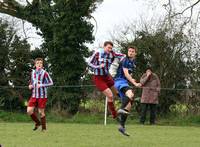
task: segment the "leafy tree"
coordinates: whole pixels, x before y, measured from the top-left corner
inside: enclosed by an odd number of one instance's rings
[[[93,39],[92,33],[93,29],[93,25],[88,21],[98,2],[101,2],[101,0],[84,0],[86,1],[78,0],[33,0],[32,2],[26,1],[26,5],[23,5],[18,2],[14,0],[9,1],[5,0],[2,2],[0,2],[0,12],[25,20],[33,24],[36,28],[40,29],[42,33],[40,34],[44,39],[43,49],[46,49],[48,58],[47,58],[49,65],[49,69],[52,73],[54,82],[56,86],[65,85],[75,85],[80,84],[80,80],[83,72],[84,72],[86,65],[84,58],[88,53],[87,47],[85,45],[86,42],[91,42]],[[71,88],[65,89],[67,88],[59,88],[52,90],[53,103],[57,104],[60,109],[68,109],[69,112],[73,114],[77,112],[81,97],[80,94],[81,90],[78,88]]]
[[[9,64],[8,71],[9,69],[8,77],[10,85],[13,87],[10,92],[10,97],[12,97],[12,108],[18,109],[16,108],[22,108],[22,109],[24,108],[19,106],[23,106],[25,100],[29,98],[30,96],[30,92],[28,89],[28,83],[30,79],[31,66],[31,62],[30,57],[31,57],[30,46],[27,42],[26,40],[21,40],[16,34],[13,38],[13,40],[9,47]]]
[[[0,29],[1,33],[0,42],[1,42],[0,57],[1,62],[0,69],[1,67],[0,74],[1,77],[0,82],[0,103],[2,108],[12,110],[20,107],[24,97],[28,97],[28,89],[24,89],[24,87],[17,87],[20,86],[27,86],[27,82],[30,74],[29,75],[30,69],[30,47],[26,41],[25,40],[21,40],[19,36],[17,36],[15,30],[9,26],[7,22],[6,22],[2,20],[0,22]]]
[[[187,57],[187,52],[185,48],[188,42],[186,36],[181,32],[177,32],[173,34],[170,34],[168,29],[164,28],[160,28],[153,32],[147,31],[149,30],[138,31],[136,35],[134,33],[135,39],[125,42],[122,41],[120,45],[125,49],[129,46],[133,45],[138,48],[137,65],[137,73],[133,76],[139,79],[142,73],[144,73],[147,66],[151,66],[154,72],[157,73],[160,79],[163,90],[161,90],[160,103],[160,111],[167,113],[171,105],[176,103],[181,97],[181,92],[174,89],[187,88],[187,80],[190,75],[191,70],[186,61],[185,60]]]
[[[5,106],[5,99],[7,98],[8,94],[8,90],[5,88],[8,86],[8,82],[7,73],[9,71],[6,70],[8,66],[9,62],[8,53],[9,53],[8,49],[10,42],[12,39],[12,35],[11,31],[7,30],[8,26],[8,24],[2,22],[4,21],[0,20],[0,51],[0,78],[0,106]]]

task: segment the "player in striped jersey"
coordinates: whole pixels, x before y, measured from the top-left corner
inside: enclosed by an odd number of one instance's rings
[[[29,100],[27,110],[28,115],[30,115],[32,119],[35,123],[35,126],[33,130],[37,130],[40,125],[42,125],[42,131],[46,130],[46,125],[45,108],[47,100],[47,87],[53,85],[53,82],[47,71],[46,72],[43,68],[43,59],[41,58],[36,58],[35,61],[35,68],[37,69],[33,69],[31,75],[31,79],[29,85],[29,89],[32,90],[32,94],[30,99]],[[39,121],[39,120],[34,112],[34,108],[37,107],[40,115],[41,121]]]
[[[94,73],[93,78],[92,76],[93,81],[99,91],[100,90],[108,99],[108,107],[114,119],[117,117],[117,113],[115,109],[115,107],[113,103],[113,93],[116,94],[117,92],[117,91],[114,86],[114,82],[112,78],[109,74],[109,70],[110,66],[114,59],[115,58],[122,58],[126,55],[116,53],[112,50],[113,46],[113,43],[109,41],[107,41],[104,43],[104,47],[102,48],[97,49],[90,58],[88,62],[88,65],[93,69]]]

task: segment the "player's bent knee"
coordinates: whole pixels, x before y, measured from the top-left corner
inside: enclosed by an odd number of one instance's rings
[[[45,113],[41,113],[40,116],[41,118],[45,116]]]
[[[39,113],[40,117],[44,117],[45,115],[45,114],[44,110],[40,110],[39,108]]]
[[[114,94],[110,93],[108,95],[107,93],[107,97],[109,100],[113,100],[113,95]]]
[[[133,90],[129,90],[126,92],[126,96],[131,100],[133,100],[134,94],[132,91]]]
[[[28,115],[32,115],[33,114],[33,110],[27,109],[27,113]]]
[[[43,113],[40,114],[40,117],[44,117],[45,115],[44,111]]]
[[[128,99],[133,100],[134,95],[132,94],[131,94],[127,96],[130,98]]]
[[[113,99],[113,95],[109,95],[108,98],[109,99]]]
[[[103,94],[110,100],[114,99],[113,98],[113,94],[111,90],[109,89],[107,89],[103,91]]]

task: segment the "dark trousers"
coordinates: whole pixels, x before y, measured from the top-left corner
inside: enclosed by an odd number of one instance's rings
[[[140,123],[144,124],[146,119],[146,114],[149,107],[150,109],[150,124],[155,124],[156,114],[156,104],[153,104],[141,103],[141,110]]]

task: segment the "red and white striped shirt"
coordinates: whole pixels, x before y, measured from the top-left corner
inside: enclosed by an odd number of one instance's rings
[[[88,64],[93,70],[95,75],[108,75],[110,66],[112,63],[115,57],[116,58],[120,58],[120,59],[124,57],[125,56],[124,54],[120,54],[113,52],[115,51],[108,52],[110,53],[105,52],[103,48],[100,48],[96,50],[90,58],[88,62]],[[101,64],[104,64],[104,67],[100,67]]]
[[[45,69],[42,69],[38,70],[32,70],[30,84],[31,85],[33,86],[32,93],[32,98],[47,98],[47,87],[53,85],[53,82],[47,71],[43,70]],[[40,88],[37,88],[37,85],[40,84]]]

